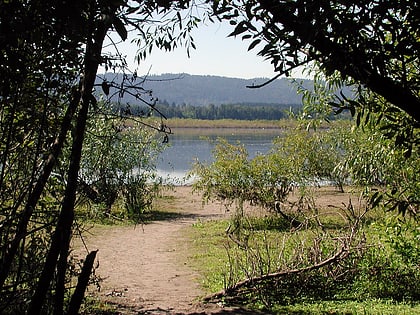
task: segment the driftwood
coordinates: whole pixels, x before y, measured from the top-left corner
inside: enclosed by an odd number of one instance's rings
[[[209,302],[221,299],[223,297],[230,295],[236,291],[243,288],[247,288],[264,281],[274,279],[280,278],[288,275],[302,273],[307,272],[318,269],[338,261],[348,256],[349,250],[347,245],[343,245],[334,255],[329,258],[318,263],[307,267],[295,269],[281,271],[273,273],[266,274],[258,277],[250,278],[243,280],[228,288],[212,294],[205,297],[203,299],[204,302]]]
[[[358,225],[360,216],[353,225],[350,233],[346,239],[344,239],[341,248],[332,256],[320,262],[313,265],[301,268],[285,270],[277,272],[266,274],[258,277],[248,278],[237,283],[236,284],[225,289],[207,296],[203,298],[203,302],[211,302],[233,294],[241,289],[251,287],[255,285],[264,281],[281,278],[289,275],[302,273],[307,272],[314,270],[319,269],[330,264],[337,262],[345,258],[349,255],[350,250],[350,246],[355,235]]]

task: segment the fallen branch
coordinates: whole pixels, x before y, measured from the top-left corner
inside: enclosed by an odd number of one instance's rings
[[[233,294],[236,291],[238,291],[243,288],[248,288],[261,282],[273,279],[277,279],[285,276],[307,272],[319,269],[330,264],[337,262],[347,257],[350,252],[350,248],[355,236],[358,229],[361,218],[367,213],[367,209],[353,221],[350,227],[350,233],[344,238],[342,238],[342,243],[341,247],[333,256],[313,265],[301,268],[295,269],[285,270],[277,272],[266,274],[258,277],[248,278],[239,282],[234,285],[220,291],[207,296],[203,298],[203,302],[211,302]]]
[[[203,301],[208,302],[220,299],[242,288],[245,288],[267,280],[274,279],[293,274],[303,273],[318,269],[335,262],[348,256],[349,249],[347,244],[343,244],[339,251],[329,258],[318,263],[307,267],[295,269],[288,270],[272,273],[267,274],[259,277],[249,278],[239,282],[234,285],[230,287],[220,291],[207,296],[203,298]]]

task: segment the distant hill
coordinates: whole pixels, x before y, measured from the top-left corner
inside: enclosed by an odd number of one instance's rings
[[[261,88],[255,89],[246,88],[247,86],[260,84],[269,80],[262,78],[248,79],[230,78],[217,76],[203,75],[175,74],[165,74],[161,75],[149,75],[142,84],[143,88],[153,92],[153,97],[158,98],[160,102],[179,105],[184,104],[198,106],[202,106],[212,104],[216,105],[225,104],[262,104],[301,105],[301,96],[296,93],[296,89],[291,84],[288,79],[279,79]],[[122,80],[122,75],[107,73],[105,76],[107,80],[119,84]],[[123,97],[123,103],[127,102],[133,104],[137,103],[135,99],[126,92]],[[140,82],[143,78],[138,78],[136,82]]]

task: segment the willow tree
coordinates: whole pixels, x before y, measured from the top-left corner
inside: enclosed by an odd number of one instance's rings
[[[353,112],[360,111],[380,112],[383,119],[389,119],[390,128],[395,130],[404,125],[404,131],[393,135],[400,135],[399,142],[412,142],[414,129],[418,129],[420,120],[420,82],[419,75],[420,41],[420,4],[409,0],[399,1],[395,0],[387,1],[368,0],[364,1],[338,1],[334,0],[316,1],[297,0],[291,1],[265,0],[239,0],[235,1],[214,1],[214,10],[220,19],[227,20],[235,26],[231,36],[239,36],[250,41],[249,49],[257,50],[259,55],[271,62],[278,75],[290,74],[297,67],[313,63],[318,64],[327,77],[337,71],[344,82],[350,80],[351,84],[358,86],[360,91],[367,90],[374,95],[375,100],[361,96],[355,100],[348,95],[335,102],[338,107],[349,109]],[[405,112],[406,116],[395,114]]]
[[[338,112],[348,109],[355,118],[358,125],[377,125],[383,136],[394,141],[394,149],[400,150],[406,159],[415,158],[419,155],[420,134],[419,130],[420,122],[420,3],[408,0],[400,1],[395,0],[387,1],[372,0],[360,1],[338,1],[334,0],[316,1],[297,0],[291,1],[265,0],[238,0],[214,2],[214,11],[220,19],[229,21],[234,27],[231,36],[237,36],[250,41],[249,50],[257,50],[258,54],[270,61],[278,74],[273,79],[283,75],[288,75],[298,67],[316,65],[319,70],[315,71],[316,79],[322,78],[328,85],[342,88],[351,85],[352,91],[344,89],[322,98],[328,106]],[[411,206],[418,211],[420,203],[416,189],[407,198],[406,189],[394,186],[388,190],[394,200],[392,207],[404,210]],[[322,97],[318,95],[311,100],[319,101]],[[409,180],[406,185],[415,187]]]

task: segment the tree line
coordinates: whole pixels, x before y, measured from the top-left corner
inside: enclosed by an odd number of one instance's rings
[[[251,103],[223,104],[218,105],[212,104],[202,106],[198,105],[169,103],[164,101],[154,107],[123,104],[113,104],[112,107],[115,113],[121,115],[128,115],[136,117],[150,117],[155,116],[159,117],[161,115],[169,119],[172,118],[210,120],[220,120],[224,119],[243,120],[278,120],[301,115],[302,104],[255,104]],[[350,118],[350,112],[345,110],[338,115],[330,113],[323,118],[330,120],[334,120],[338,118],[342,119],[346,119]],[[315,117],[319,114],[314,111],[304,113],[310,117]]]
[[[210,120],[225,119],[250,120],[277,120],[287,116],[286,111],[289,109],[299,105],[283,105],[263,104],[254,106],[249,104],[225,104],[217,105],[211,104],[204,106],[184,105],[171,105],[161,104],[157,107],[169,118],[183,118],[206,119]]]
[[[302,105],[296,104],[285,105],[269,104],[246,104],[242,103],[238,104],[226,104],[216,105],[212,104],[201,106],[186,104],[170,104],[167,102],[162,102],[153,109],[151,111],[150,107],[142,106],[130,106],[128,110],[126,105],[120,105],[115,107],[117,111],[128,112],[132,115],[140,117],[145,116],[153,116],[159,113],[163,114],[166,118],[186,118],[212,120],[225,119],[248,120],[277,120],[288,117],[287,113],[300,107]]]

